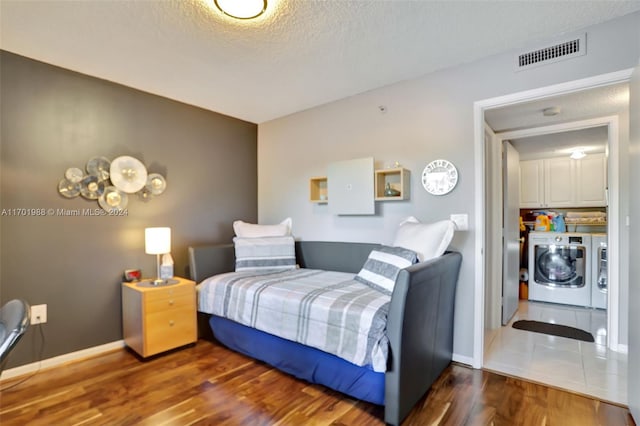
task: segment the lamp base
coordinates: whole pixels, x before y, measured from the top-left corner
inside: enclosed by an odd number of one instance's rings
[[[157,279],[153,280],[148,280],[142,281],[137,284],[137,286],[144,287],[152,287],[167,286],[174,285],[179,283],[179,280],[173,279]]]

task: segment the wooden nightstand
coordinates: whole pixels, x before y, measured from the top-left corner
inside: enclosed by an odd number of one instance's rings
[[[123,336],[126,344],[140,355],[146,357],[185,345],[196,342],[197,338],[196,311],[196,299],[195,282],[182,278],[175,277],[177,284],[161,286],[142,286],[138,283],[123,283],[122,292],[123,326]]]

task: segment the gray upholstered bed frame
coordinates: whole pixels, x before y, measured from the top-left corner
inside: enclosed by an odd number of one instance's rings
[[[453,321],[456,287],[462,256],[456,252],[448,252],[439,258],[413,265],[401,271],[397,279],[391,301],[388,319],[387,332],[390,343],[390,356],[388,369],[385,375],[385,423],[398,425],[427,391],[451,361],[453,345]],[[301,241],[296,243],[296,257],[300,267],[357,273],[364,264],[371,250],[380,245],[367,243],[321,242]],[[192,279],[198,283],[206,278],[219,273],[233,271],[235,266],[233,244],[189,247],[190,274]],[[200,332],[211,333],[205,320],[199,323],[207,327]]]

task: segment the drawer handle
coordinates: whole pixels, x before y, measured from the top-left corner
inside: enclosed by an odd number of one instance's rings
[[[170,319],[169,324],[171,327],[174,326],[174,322],[175,321],[171,320]]]
[[[174,304],[174,300],[170,300],[169,303],[170,307],[171,306]]]

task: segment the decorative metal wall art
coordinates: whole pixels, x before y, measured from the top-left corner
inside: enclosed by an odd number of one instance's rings
[[[104,157],[92,157],[85,166],[86,174],[81,168],[71,167],[66,170],[63,178],[58,185],[58,191],[64,198],[74,198],[80,195],[87,200],[97,200],[100,207],[106,211],[120,211],[127,207],[129,198],[128,194],[136,194],[139,199],[146,201],[163,193],[166,188],[166,179],[158,173],[148,173],[146,168],[142,162],[132,156],[120,156],[111,161]]]

